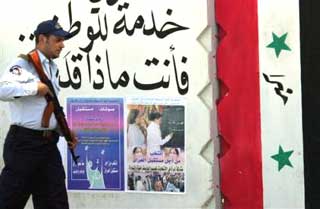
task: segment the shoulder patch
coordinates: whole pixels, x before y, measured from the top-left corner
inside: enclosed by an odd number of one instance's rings
[[[9,71],[13,74],[16,75],[21,75],[21,71],[22,73],[21,68],[22,70],[21,66],[17,65],[15,65],[11,67]]]
[[[20,54],[18,57],[23,59],[27,61],[29,61],[29,56],[24,54]]]

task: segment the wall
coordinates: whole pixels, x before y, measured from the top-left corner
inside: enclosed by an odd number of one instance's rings
[[[185,132],[186,192],[182,194],[169,194],[125,192],[70,192],[69,196],[71,208],[83,209],[89,208],[219,208],[219,191],[217,186],[219,177],[217,160],[214,154],[218,149],[214,100],[217,96],[217,84],[215,80],[215,64],[213,59],[216,42],[212,42],[215,31],[213,1],[200,0],[179,0],[101,1],[69,1],[57,0],[55,3],[37,0],[25,1],[12,0],[0,8],[0,16],[1,38],[0,45],[0,74],[19,53],[26,53],[34,47],[34,41],[30,35],[40,21],[50,19],[56,15],[60,23],[65,29],[78,30],[77,35],[72,39],[65,42],[66,47],[56,62],[60,68],[60,82],[66,84],[60,95],[60,99],[64,106],[67,97],[123,97],[160,97],[179,98],[184,100],[186,109],[185,116],[186,123]],[[0,102],[0,142],[2,147],[9,124],[9,113],[6,103]],[[163,76],[170,79],[168,88],[158,88],[151,90],[141,90],[133,83],[135,74],[141,83],[155,83]],[[139,15],[143,16],[146,29],[155,28],[159,31],[148,36],[142,29],[137,28],[129,35],[130,31],[115,32],[116,22],[119,22],[118,28],[126,24],[129,31],[134,25],[142,22],[135,22]],[[168,22],[174,22],[189,29],[165,33],[158,32],[167,30]],[[112,86],[125,70],[131,79],[125,86]],[[93,40],[91,48],[88,32],[91,25],[94,32],[100,31],[100,36]],[[144,61],[155,59],[159,60],[159,65],[153,64],[146,66]],[[189,78],[187,83],[183,82],[180,76],[184,70]],[[104,81],[103,87],[98,89],[93,86],[94,82],[98,83]],[[83,60],[72,61],[72,56],[83,55]],[[177,75],[172,67],[174,57],[176,59]],[[72,77],[78,67],[81,77]],[[172,63],[167,67],[162,64],[166,59]],[[66,150],[61,151],[66,163]],[[109,58],[109,68],[107,67],[106,50]],[[88,58],[91,62],[91,70],[88,69]],[[98,69],[100,69],[104,77],[99,76]],[[187,58],[187,62],[181,62],[183,57]],[[120,23],[121,18],[126,18],[125,22]],[[128,8],[120,8],[127,3]],[[102,60],[97,62],[97,54]],[[66,62],[69,66],[69,78]],[[32,208],[30,201],[27,208]],[[65,143],[59,145],[64,149]],[[1,159],[0,167],[4,167]],[[25,38],[20,40],[22,34]],[[152,22],[152,13],[154,18]]]

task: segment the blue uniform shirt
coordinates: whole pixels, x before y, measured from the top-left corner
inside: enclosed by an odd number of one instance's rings
[[[38,130],[52,130],[57,128],[57,122],[53,113],[50,120],[49,128],[45,128],[41,127],[41,122],[44,110],[47,104],[45,97],[37,95],[37,86],[40,79],[32,63],[22,58],[17,58],[5,71],[0,80],[0,100],[9,102],[11,117],[11,124],[18,125],[27,128]],[[58,94],[60,90],[57,77],[57,65],[51,60],[49,60],[38,50],[39,55],[44,71],[53,84],[56,94]]]

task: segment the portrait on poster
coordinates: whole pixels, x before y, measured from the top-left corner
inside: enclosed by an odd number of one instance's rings
[[[185,106],[182,100],[158,99],[146,99],[130,100],[127,101],[127,130],[126,138],[127,144],[127,187],[128,191],[158,192],[170,192],[183,193],[185,185]]]
[[[123,99],[117,98],[67,98],[67,112],[68,122],[72,130],[76,131],[79,141],[77,148],[77,153],[81,156],[78,165],[74,164],[69,153],[68,157],[67,169],[68,177],[68,190],[99,190],[124,191],[124,148],[123,117]]]

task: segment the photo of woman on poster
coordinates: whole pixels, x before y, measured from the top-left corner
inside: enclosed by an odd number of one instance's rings
[[[132,150],[136,147],[140,147],[142,148],[146,147],[146,125],[144,121],[143,116],[138,109],[131,109],[128,116],[128,131],[127,135],[128,145],[129,149]]]
[[[169,148],[169,151],[166,153],[165,160],[166,163],[174,163],[176,164],[181,162],[180,155],[180,149],[175,147]]]
[[[146,155],[144,149],[141,147],[134,147],[133,150],[133,162],[139,163],[140,162],[145,162],[146,158]]]

